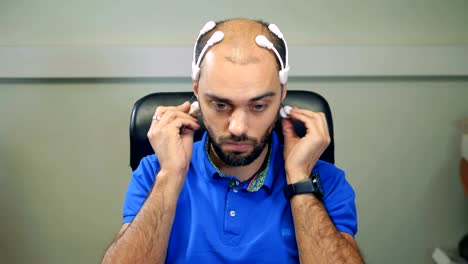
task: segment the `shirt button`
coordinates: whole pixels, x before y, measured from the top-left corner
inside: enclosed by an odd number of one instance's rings
[[[234,188],[233,191],[234,193],[238,193],[238,189],[236,188]]]
[[[236,215],[236,212],[233,210],[230,211],[230,216],[233,217]]]

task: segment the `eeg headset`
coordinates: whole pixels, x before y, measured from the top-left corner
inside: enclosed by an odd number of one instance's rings
[[[256,44],[261,47],[266,48],[273,51],[279,62],[281,68],[279,72],[279,80],[282,85],[286,84],[288,80],[288,74],[290,67],[288,63],[289,62],[288,55],[288,49],[286,41],[282,33],[279,29],[275,24],[269,24],[268,29],[280,39],[283,41],[285,48],[285,59],[284,63],[277,49],[274,46],[272,42],[267,39],[264,35],[258,35],[255,39]],[[197,81],[199,77],[200,71],[200,65],[203,58],[209,48],[218,43],[224,38],[224,33],[221,31],[217,31],[212,35],[203,48],[199,55],[198,59],[196,59],[196,50],[199,39],[205,34],[212,30],[217,24],[213,21],[208,21],[200,31],[195,43],[193,51],[192,70],[192,80]],[[280,114],[283,118],[287,118],[291,110],[290,106],[281,107]],[[194,110],[198,110],[192,112],[199,112],[198,102],[194,102],[191,107]]]
[[[190,107],[189,114],[190,115],[194,117],[196,117],[200,115],[201,114],[199,105],[198,101],[194,101],[191,105]]]
[[[192,70],[192,79],[194,80],[198,80],[200,69],[200,67],[201,61],[208,49],[209,48],[215,44],[221,41],[224,37],[224,33],[220,31],[217,31],[212,35],[203,48],[199,56],[198,60],[196,60],[196,48],[199,40],[201,36],[210,31],[217,25],[214,21],[210,21],[205,24],[205,25],[200,31],[200,32],[195,43],[193,51]]]
[[[288,62],[288,49],[287,44],[284,38],[282,33],[279,29],[275,24],[269,24],[268,29],[280,39],[282,40],[285,46],[285,62],[283,62],[281,57],[279,53],[272,43],[263,35],[258,35],[255,39],[256,43],[260,46],[271,50],[274,52],[280,63],[281,69],[279,72],[279,75],[280,83],[284,85],[287,82],[288,78],[288,73],[290,68]]]

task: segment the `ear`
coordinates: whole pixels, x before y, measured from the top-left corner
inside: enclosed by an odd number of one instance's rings
[[[281,102],[283,102],[286,96],[287,92],[287,83],[283,85],[282,93],[281,98]]]
[[[193,91],[195,96],[198,98],[198,91],[199,93],[198,86],[198,81],[194,80],[192,80]]]

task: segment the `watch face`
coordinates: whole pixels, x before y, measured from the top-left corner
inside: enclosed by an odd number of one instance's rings
[[[312,182],[313,185],[315,190],[315,194],[321,199],[324,195],[324,194],[321,183],[319,174],[318,173],[314,173],[311,178]]]

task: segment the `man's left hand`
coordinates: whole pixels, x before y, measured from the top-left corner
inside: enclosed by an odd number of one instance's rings
[[[282,124],[284,139],[284,154],[286,175],[288,184],[295,183],[309,177],[315,164],[330,143],[331,139],[328,130],[326,118],[324,112],[315,112],[308,110],[295,107],[290,111],[289,118],[282,119]],[[292,120],[297,120],[303,123],[306,129],[306,133],[304,137],[300,138],[294,130]]]

